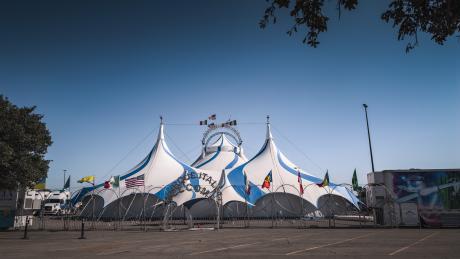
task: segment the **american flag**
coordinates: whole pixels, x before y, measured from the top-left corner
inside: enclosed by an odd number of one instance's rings
[[[126,179],[125,182],[127,188],[130,188],[138,186],[143,186],[144,184],[144,174],[138,176]]]
[[[300,170],[298,170],[298,179],[299,187],[300,191],[299,189],[301,195],[305,194],[304,193],[304,189],[303,188],[301,174],[300,175]]]

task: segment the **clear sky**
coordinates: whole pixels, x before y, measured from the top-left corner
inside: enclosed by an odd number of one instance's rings
[[[459,39],[453,38],[442,47],[430,41],[429,36],[420,34],[420,46],[407,55],[404,50],[406,43],[396,41],[396,31],[378,18],[389,1],[360,1],[359,8],[351,13],[343,13],[339,21],[334,10],[334,1],[329,1],[331,18],[328,32],[320,36],[321,45],[316,49],[301,44],[302,36],[290,37],[285,34],[291,22],[285,11],[280,13],[279,22],[263,30],[257,26],[267,4],[264,0],[240,1],[1,1],[0,9],[0,92],[17,105],[37,106],[51,132],[54,143],[50,148],[47,158],[52,160],[48,182],[48,187],[62,187],[62,169],[67,169],[72,175],[72,185],[77,188],[76,179],[94,173],[99,181],[130,169],[142,159],[153,145],[161,113],[167,123],[195,123],[216,112],[219,119],[238,119],[247,157],[254,155],[263,143],[265,135],[265,115],[270,114],[275,140],[279,147],[292,161],[311,173],[321,177],[328,168],[332,182],[350,182],[353,170],[357,169],[360,183],[365,183],[370,164],[364,115],[362,103],[368,103],[376,170],[419,168],[460,168],[460,120]],[[190,125],[166,125],[167,140],[173,152],[187,163],[199,156],[203,127]]]

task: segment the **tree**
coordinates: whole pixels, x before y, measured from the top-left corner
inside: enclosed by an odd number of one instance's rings
[[[413,39],[406,45],[406,53],[418,45],[418,40],[417,33],[421,31],[430,34],[432,40],[441,45],[445,42],[448,37],[460,32],[460,0],[391,0],[388,9],[381,14],[381,19],[388,23],[393,22],[393,27],[397,27],[398,33],[398,40],[404,40],[407,36]],[[276,19],[275,10],[285,8],[290,10],[290,15],[294,20],[294,24],[287,32],[291,37],[300,27],[306,27],[307,33],[303,40],[304,43],[316,48],[320,42],[317,40],[320,33],[327,31],[327,25],[329,18],[323,12],[324,4],[325,0],[266,0],[271,3],[266,9],[264,15],[259,24],[261,28],[265,28],[270,22],[276,23]],[[342,9],[349,11],[356,9],[359,0],[336,0],[339,17]]]
[[[4,96],[0,94],[0,189],[15,190],[18,186],[25,187],[30,187],[41,178],[46,177],[49,167],[49,161],[44,158],[48,148],[52,143],[51,137],[45,123],[42,122],[43,115],[34,113],[35,107],[24,107],[20,108],[13,104]]]

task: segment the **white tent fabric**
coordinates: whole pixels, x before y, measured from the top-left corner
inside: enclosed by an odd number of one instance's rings
[[[222,133],[216,141],[212,144],[206,147],[206,146],[203,147],[203,151],[199,158],[192,164],[192,166],[200,169],[218,171],[220,172],[224,169],[230,169],[238,166],[242,164],[247,161],[247,159],[244,154],[242,148],[235,145],[229,141],[225,134]]]
[[[214,197],[217,190],[221,191],[223,204],[236,201],[256,205],[257,201],[265,195],[273,192],[280,193],[288,193],[299,196],[298,169],[302,180],[304,191],[303,198],[318,208],[320,196],[329,195],[335,195],[343,198],[358,207],[358,199],[347,188],[330,183],[328,187],[320,187],[316,185],[323,180],[299,169],[291,162],[286,157],[277,147],[272,136],[269,123],[267,123],[267,133],[265,142],[262,148],[253,158],[248,161],[240,149],[234,145],[222,134],[217,141],[208,147],[203,157],[190,166],[178,160],[170,151],[165,140],[163,123],[161,123],[156,143],[147,156],[137,165],[126,173],[120,176],[120,185],[116,188],[104,189],[103,183],[95,186],[92,191],[87,192],[85,196],[96,195],[104,199],[103,208],[120,198],[135,194],[151,194],[162,200],[173,200],[178,206],[190,201],[205,198]],[[272,181],[270,189],[261,188],[264,179],[271,171]],[[246,174],[251,190],[248,196],[245,191],[245,184],[244,173]],[[138,182],[138,186],[126,186],[129,181]]]
[[[103,183],[95,186],[94,191],[86,195],[97,195],[103,198],[105,207],[118,198],[124,197],[134,193],[147,193],[152,194],[162,200],[169,199],[180,205],[190,200],[209,197],[218,186],[224,194],[223,201],[224,203],[235,200],[240,201],[245,201],[231,188],[226,188],[228,181],[223,171],[198,169],[190,166],[178,160],[170,151],[166,143],[164,135],[164,126],[162,122],[156,143],[148,155],[137,165],[126,173],[120,176],[120,184],[118,188],[104,189]],[[127,188],[127,180],[140,178],[144,180],[144,184],[140,184],[136,187]]]
[[[336,185],[332,183],[326,187],[320,187],[316,184],[322,182],[322,179],[309,174],[299,168],[286,158],[286,157],[277,147],[272,136],[269,123],[267,123],[267,133],[265,142],[262,148],[254,157],[247,162],[233,169],[227,171],[227,177],[237,193],[251,205],[255,205],[257,201],[265,195],[272,192],[283,193],[289,193],[298,196],[300,195],[300,185],[298,181],[298,172],[300,171],[304,193],[302,197],[313,205],[318,207],[318,202],[320,197],[326,195],[336,195],[344,198],[357,207],[358,207],[358,199],[345,187]],[[261,187],[265,178],[271,171],[272,181],[270,189]],[[244,172],[249,180],[250,190],[249,196],[245,191]]]

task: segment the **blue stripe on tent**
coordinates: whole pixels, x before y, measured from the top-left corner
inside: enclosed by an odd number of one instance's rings
[[[196,194],[195,189],[199,189],[196,187],[199,187],[199,181],[197,172],[191,167],[185,164],[174,157],[168,150],[168,149],[163,146],[167,154],[177,162],[182,165],[183,169],[188,171],[191,175],[192,176],[190,180],[191,184],[194,188],[193,187],[193,192],[192,199],[196,198]]]
[[[293,168],[289,167],[282,159],[280,153],[280,152],[278,149],[277,155],[280,165],[286,170],[292,174],[296,176],[298,176],[298,171]],[[322,181],[321,179],[314,176],[308,175],[300,172],[301,178],[314,183],[321,183]],[[335,184],[331,183],[330,182],[330,186],[336,186]]]
[[[120,176],[120,180],[123,180],[135,174],[144,168],[148,164],[150,160],[154,150],[155,150],[155,146],[150,152],[146,158],[147,159],[144,159],[145,162],[140,165],[140,166],[136,168],[132,171],[122,176]]]
[[[218,150],[211,158],[197,166],[195,167],[198,168],[199,168],[205,165],[213,160],[219,155],[220,151],[220,149],[218,149]]]
[[[233,188],[238,194],[252,205],[254,205],[258,199],[259,199],[266,194],[256,185],[251,182],[249,182],[249,183],[251,190],[249,196],[246,192],[245,189],[244,176],[242,171],[245,165],[241,165],[233,170],[232,171],[228,176],[228,178]]]
[[[239,158],[237,154],[235,152],[233,161],[230,162],[225,168],[226,169],[228,169],[232,168],[238,161],[238,157]]]
[[[339,186],[333,183],[329,183],[329,186],[333,188],[333,190],[338,192],[342,194],[344,197],[348,197],[355,206],[358,207],[358,203],[357,202],[359,201],[355,195],[351,193],[348,189],[342,186]],[[297,172],[295,169],[291,168],[285,164],[280,155],[280,151],[278,151],[277,157],[282,167],[292,174],[296,175],[297,177]],[[322,179],[312,176],[301,173],[300,174],[303,179],[304,179],[314,183],[321,183]]]
[[[245,199],[249,202],[253,204],[260,198],[265,194],[259,187],[251,182],[249,182],[251,187],[251,191],[250,195],[246,195],[245,189],[244,176],[242,171],[245,166],[252,161],[258,157],[266,148],[268,146],[269,140],[266,140],[263,146],[259,152],[251,159],[247,162],[232,170],[227,176],[229,180],[230,184],[233,188],[241,197]]]

